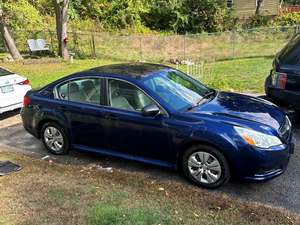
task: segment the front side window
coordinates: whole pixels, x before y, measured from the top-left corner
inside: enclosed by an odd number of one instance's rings
[[[101,79],[99,78],[83,78],[85,79],[72,80],[59,86],[58,85],[57,92],[58,98],[71,101],[84,103],[95,104],[100,104],[101,88]]]
[[[142,81],[144,85],[145,85],[155,93],[165,102],[172,108],[176,110],[180,110],[194,105],[202,99],[204,95],[211,90],[199,82],[192,79],[186,75],[176,70],[170,69],[168,70],[163,70],[149,76],[145,77]]]
[[[153,104],[153,101],[145,94],[139,89],[135,86],[126,82],[118,80],[117,80],[112,79],[108,80],[108,95],[109,105],[114,108],[130,111],[141,111],[144,107],[148,105]]]

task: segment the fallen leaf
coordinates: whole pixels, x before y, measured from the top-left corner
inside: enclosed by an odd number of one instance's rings
[[[199,216],[199,215],[193,212],[194,216],[198,218]]]

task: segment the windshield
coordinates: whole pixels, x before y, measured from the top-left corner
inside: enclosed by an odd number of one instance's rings
[[[14,74],[2,68],[0,68],[0,76],[4,76]]]
[[[205,95],[211,91],[210,89],[199,82],[193,79],[181,72],[173,69],[167,69],[169,70],[163,70],[155,73],[155,74],[146,77],[142,79],[143,84],[154,92],[165,102],[172,108],[176,110],[182,110],[196,105],[202,100]]]

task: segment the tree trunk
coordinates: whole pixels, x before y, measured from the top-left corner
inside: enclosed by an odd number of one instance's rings
[[[61,0],[63,1],[58,0],[54,0],[54,4],[56,17],[56,27],[58,43],[58,54],[65,59],[69,59],[69,55],[67,47],[68,38],[67,37],[67,24],[68,16],[67,12],[68,8],[69,0]]]
[[[256,10],[255,14],[258,15],[260,15],[261,5],[262,7],[263,0],[255,0],[257,1]]]
[[[63,56],[59,53],[61,53],[61,26],[58,24],[61,24],[61,12],[59,4],[58,5],[57,0],[55,0],[53,1],[54,5],[55,12],[56,24],[56,31],[58,43],[58,55],[61,56]]]
[[[6,24],[4,19],[2,10],[0,8],[0,31],[2,36],[5,43],[4,43],[7,48],[9,51],[14,60],[21,60],[22,58],[22,57],[17,48],[14,40],[10,33],[8,28]]]
[[[62,15],[61,36],[62,36],[61,40],[62,40],[61,46],[61,50],[62,56],[64,59],[69,59],[69,55],[67,47],[68,38],[67,35],[67,28],[68,12],[68,8],[69,0],[64,0],[63,5],[62,11]]]

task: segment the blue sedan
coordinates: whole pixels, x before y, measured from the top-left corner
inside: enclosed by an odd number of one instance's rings
[[[275,105],[267,101],[257,98],[234,93],[220,92],[207,87],[198,81],[173,68],[161,65],[140,63],[108,65],[73,74],[56,81],[38,90],[29,91],[24,98],[24,106],[21,112],[24,126],[27,131],[36,137],[42,139],[45,146],[51,153],[59,155],[68,153],[71,148],[134,160],[179,170],[190,180],[201,187],[216,188],[224,184],[233,176],[256,181],[270,179],[283,173],[287,167],[290,157],[294,149],[294,142],[291,123],[287,116]]]

